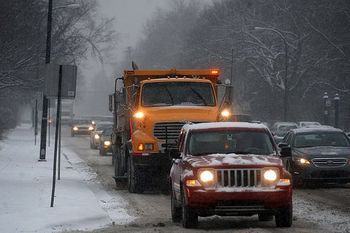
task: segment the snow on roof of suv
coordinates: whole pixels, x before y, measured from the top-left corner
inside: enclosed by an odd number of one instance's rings
[[[206,129],[225,128],[251,128],[264,129],[268,129],[268,127],[263,124],[259,123],[238,122],[212,122],[210,123],[204,123],[192,124],[190,123],[185,125],[184,128],[186,130],[193,130]]]

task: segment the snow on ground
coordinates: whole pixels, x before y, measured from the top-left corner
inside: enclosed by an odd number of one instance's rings
[[[306,199],[294,192],[293,209],[294,215],[298,219],[302,219],[309,222],[317,223],[325,229],[329,229],[329,232],[340,233],[346,233],[350,232],[350,213],[345,211],[338,210],[327,205]]]
[[[123,198],[115,195],[111,195],[103,190],[100,185],[96,180],[96,174],[81,160],[72,152],[65,148],[62,156],[61,169],[61,180],[56,182],[56,189],[55,206],[50,209],[50,202],[52,183],[53,149],[53,145],[47,150],[47,162],[38,162],[39,154],[39,145],[34,146],[34,138],[33,133],[29,126],[24,125],[12,131],[4,141],[0,142],[0,232],[58,232],[66,230],[90,230],[107,226],[115,222],[115,224],[125,224],[131,222],[134,218],[127,213],[127,203]]]

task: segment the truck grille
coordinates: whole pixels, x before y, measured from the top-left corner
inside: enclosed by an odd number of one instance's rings
[[[218,185],[222,187],[257,187],[261,186],[261,170],[259,169],[218,169],[217,171],[217,175]]]
[[[347,163],[347,159],[345,158],[314,158],[316,159],[312,159],[313,164],[317,167],[324,168],[331,168],[342,167],[346,165]]]
[[[180,133],[181,129],[186,122],[160,122],[162,123],[157,123],[155,124],[153,134],[154,132],[154,136],[160,140],[165,140],[165,142],[162,146],[167,149],[176,147],[176,141]]]

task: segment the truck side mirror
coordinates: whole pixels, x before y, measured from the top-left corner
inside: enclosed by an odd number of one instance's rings
[[[109,95],[109,110],[110,112],[114,112],[114,106],[113,108],[115,100],[115,99],[113,94]]]

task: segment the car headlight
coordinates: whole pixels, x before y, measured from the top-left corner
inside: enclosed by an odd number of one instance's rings
[[[213,170],[209,170],[205,169],[207,170],[203,170],[199,172],[199,180],[204,183],[206,183],[213,182],[215,179],[214,171]]]
[[[301,158],[297,160],[299,163],[299,164],[304,165],[309,165],[310,163],[307,159]]]
[[[73,129],[74,131],[78,131],[80,129],[78,127],[74,126]]]
[[[111,145],[111,141],[104,141],[104,145],[106,146],[110,146]]]
[[[92,131],[94,128],[93,126],[89,126],[88,130]]]
[[[94,138],[98,140],[100,137],[97,133],[96,135],[95,133]]]

